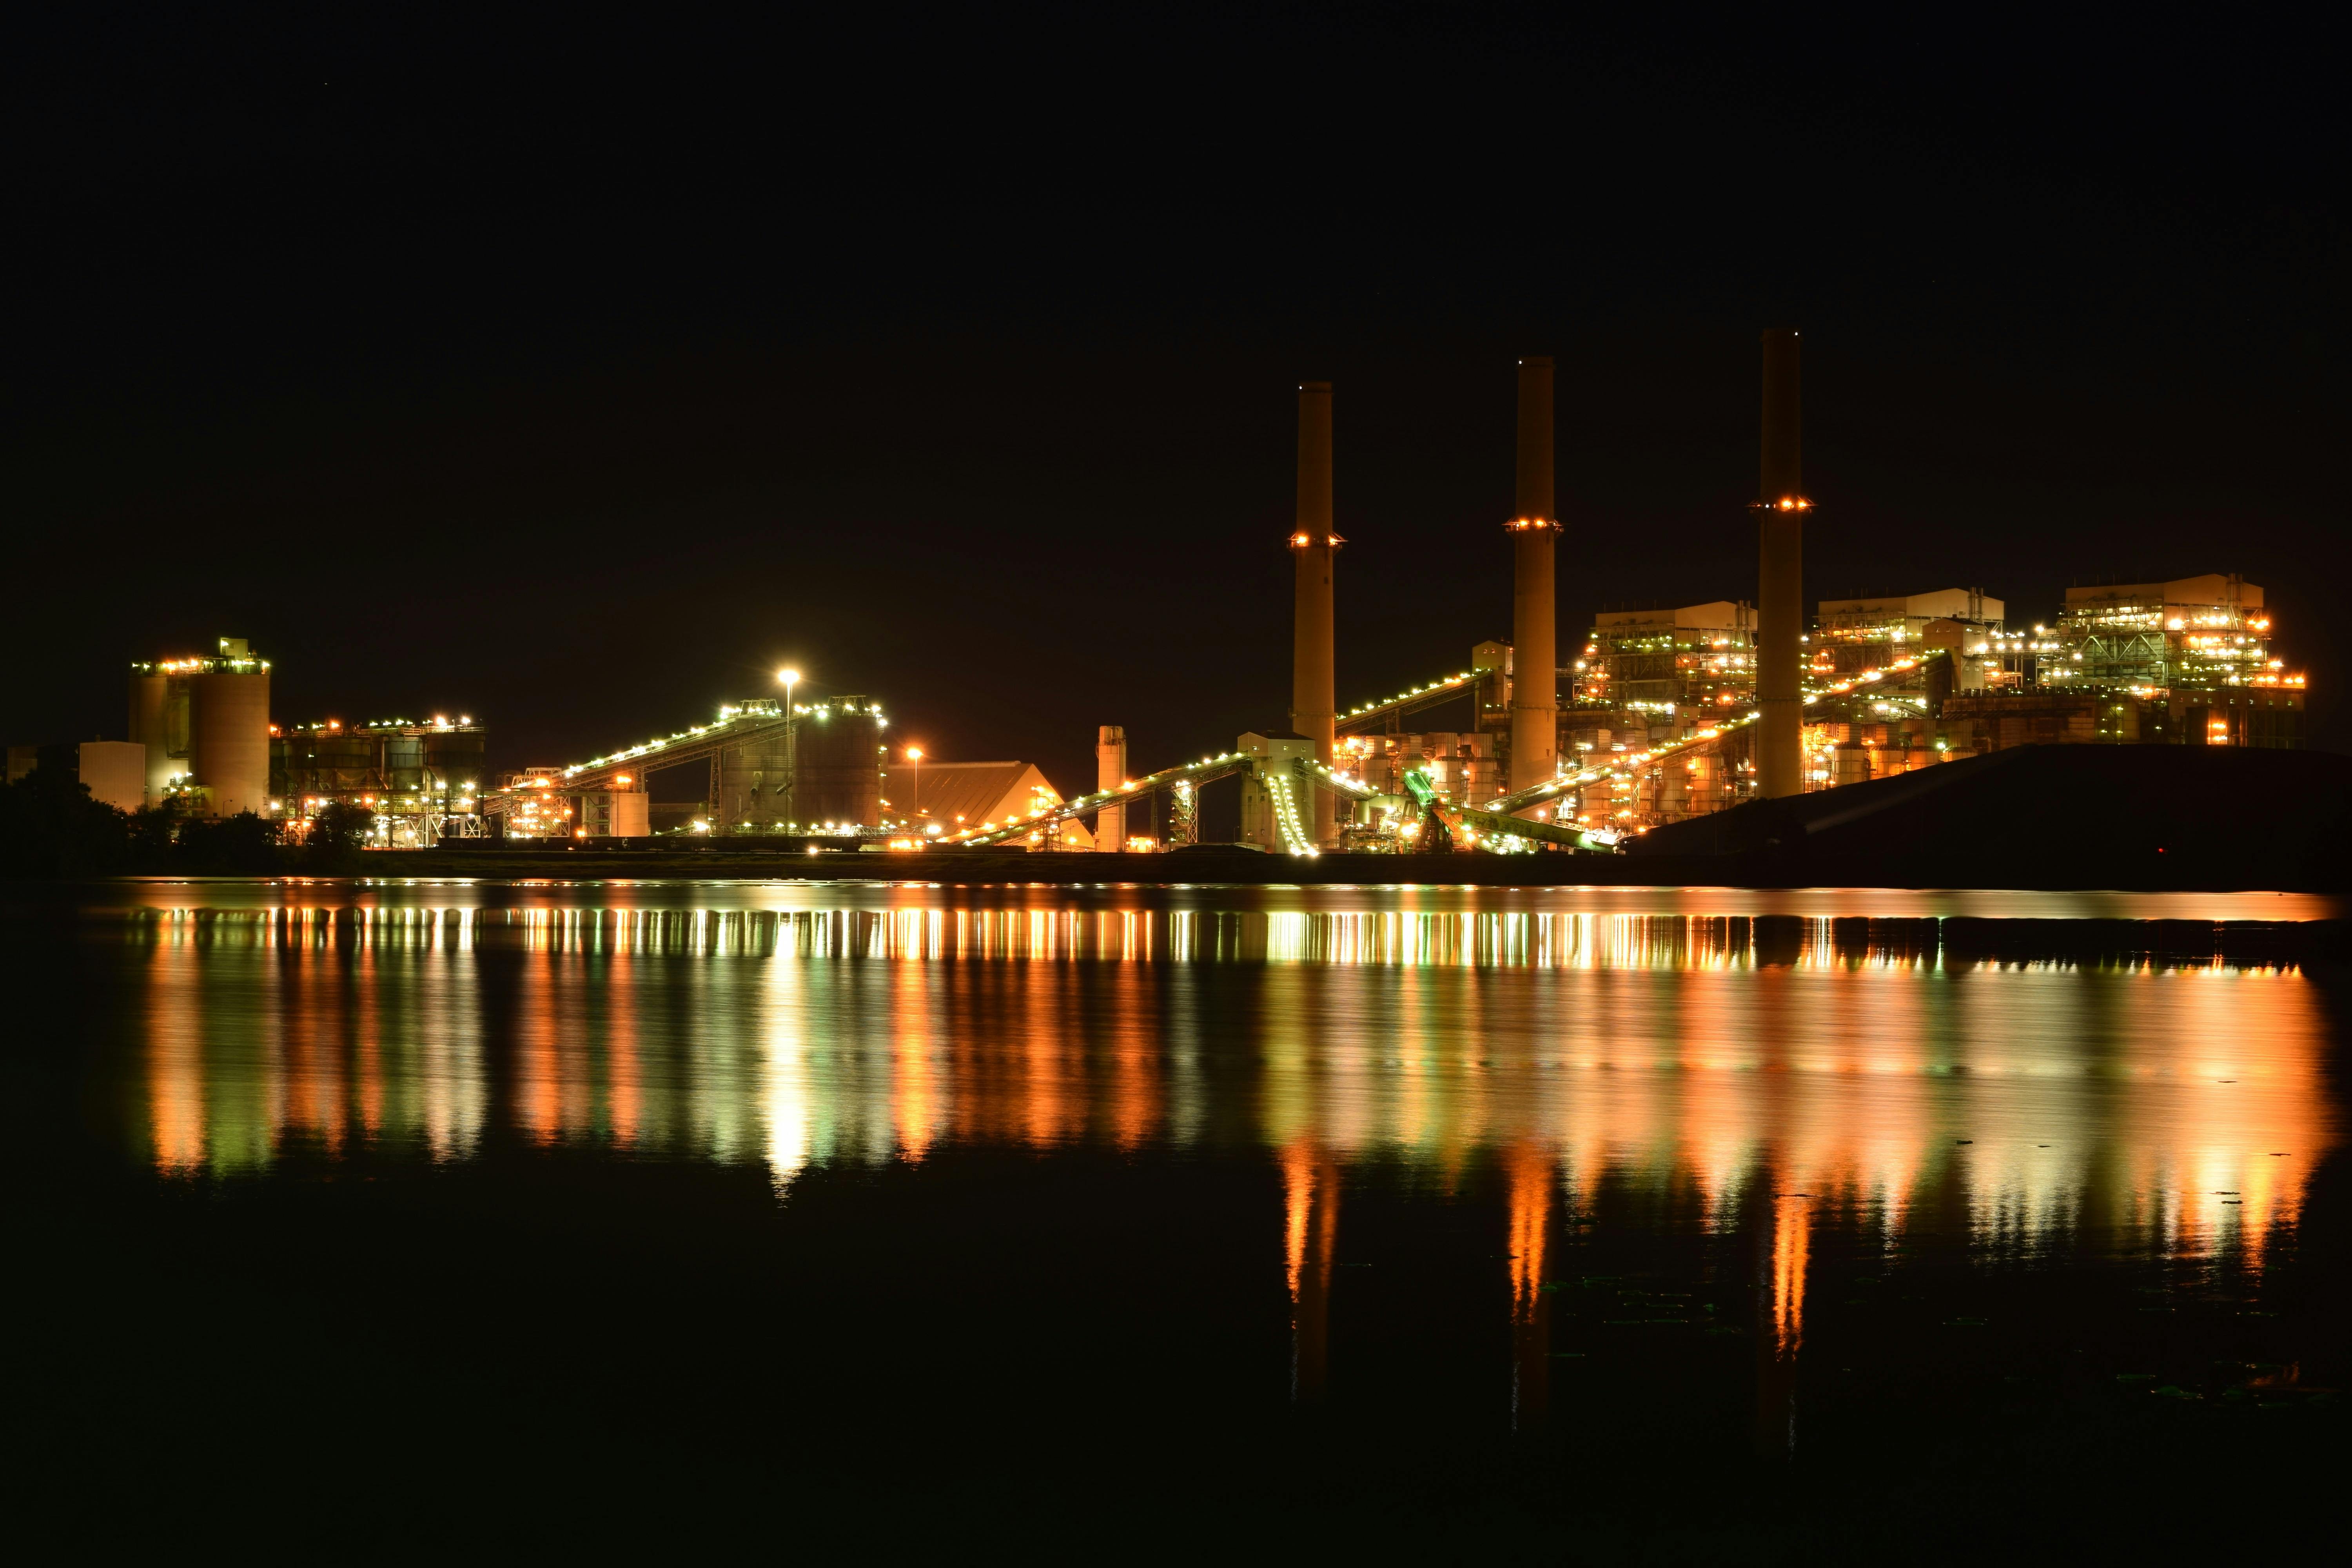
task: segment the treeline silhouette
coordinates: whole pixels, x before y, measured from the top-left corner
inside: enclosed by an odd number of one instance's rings
[[[38,766],[0,790],[0,879],[66,879],[134,874],[266,875],[276,873],[339,874],[357,870],[373,817],[364,808],[341,803],[330,804],[314,820],[303,843],[282,842],[281,825],[248,811],[221,819],[191,816],[176,799],[130,813],[91,796],[88,787],[70,773]]]

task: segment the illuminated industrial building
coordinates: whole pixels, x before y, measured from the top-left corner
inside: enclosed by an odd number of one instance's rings
[[[1417,769],[1424,772],[1433,787],[1450,800],[1482,801],[1503,793],[1505,782],[1496,731],[1436,731],[1348,737],[1338,742],[1338,765],[1383,795],[1402,796],[1406,792],[1404,774]]]
[[[929,841],[951,834],[969,825],[993,825],[1030,816],[1043,807],[1059,806],[1064,798],[1036,765],[1020,762],[941,762],[927,759],[886,765],[881,774],[883,795],[892,819],[905,824],[900,838]],[[1072,850],[1092,849],[1097,837],[1081,822],[1058,824],[1058,847]],[[1045,847],[1046,828],[1040,826],[1034,848]]]
[[[2042,670],[2042,684],[2054,688],[2085,685],[2141,690],[2199,689],[2243,685],[2293,689],[2304,678],[2287,675],[2269,649],[2270,617],[2263,608],[2263,590],[2236,576],[2215,574],[2159,584],[2069,588],[2055,632],[2056,655]]]
[[[1820,601],[1809,642],[1808,673],[1820,679],[1888,667],[1903,655],[1935,649],[1954,657],[1956,664],[1963,655],[1990,650],[1993,638],[2004,633],[2004,604],[1977,589],[1952,589],[1907,596]],[[1971,690],[1986,684],[1983,663],[1978,662],[1968,675],[1954,678],[1959,689]]]
[[[2056,626],[2034,628],[2032,679],[2002,690],[1960,695],[1941,710],[1948,731],[1964,731],[1969,748],[1987,752],[2028,743],[2156,743],[2296,749],[2304,745],[2307,680],[2271,651],[2272,621],[2261,588],[2234,574],[2210,574],[2167,582],[2070,587]]]
[[[244,637],[221,637],[213,656],[176,658],[132,664],[129,679],[128,739],[144,748],[143,804],[157,806],[170,800],[193,816],[221,816],[268,811],[269,734],[269,663],[254,656]]]
[[[1746,602],[1717,601],[1678,608],[1600,612],[1577,659],[1564,678],[1574,691],[1569,715],[1563,715],[1563,755],[1607,749],[1632,735],[1642,740],[1679,735],[1730,710],[1743,710],[1753,704],[1755,616]]]
[[[346,724],[334,719],[270,728],[268,748],[270,807],[297,835],[331,803],[359,806],[374,816],[377,847],[429,847],[446,839],[481,837],[484,831],[480,803],[486,778],[486,731],[468,715],[424,721],[395,719]]]
[[[1601,613],[1565,667],[1553,651],[1558,500],[1552,461],[1552,363],[1538,357],[1519,361],[1517,508],[1505,526],[1514,559],[1513,637],[1477,643],[1466,668],[1345,710],[1336,700],[1330,385],[1299,383],[1291,686],[1287,725],[1248,731],[1228,750],[1130,777],[1123,727],[1097,727],[1095,789],[1066,799],[1027,764],[923,763],[908,749],[903,773],[885,766],[880,709],[859,697],[795,707],[789,696],[727,706],[716,720],[560,771],[510,779],[488,805],[513,837],[630,837],[641,823],[682,832],[851,839],[867,847],[1186,847],[1198,842],[1202,789],[1230,778],[1240,784],[1243,842],[1297,856],[1339,849],[1613,850],[1627,835],[1766,798],[1890,777],[2026,742],[2301,744],[2305,680],[2272,656],[2261,589],[2231,575],[2070,592],[2057,627],[2011,628],[2006,603],[1976,586],[1822,601],[1809,618],[1799,597],[1805,519],[1798,334],[1764,334],[1755,597]],[[642,810],[647,772],[694,764],[709,769],[705,801]],[[1466,729],[1407,721],[1446,704],[1467,705]]]

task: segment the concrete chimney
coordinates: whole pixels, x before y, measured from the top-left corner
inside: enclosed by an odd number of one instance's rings
[[[1127,747],[1123,726],[1108,725],[1098,726],[1097,791],[1112,791],[1120,788],[1127,780]],[[1124,805],[1110,805],[1098,810],[1095,827],[1097,850],[1106,852],[1122,851],[1126,845]]]
[[[1332,568],[1340,540],[1334,531],[1331,389],[1328,383],[1308,382],[1299,387],[1296,524],[1288,544],[1296,559],[1294,614],[1294,679],[1290,715],[1290,729],[1314,742],[1316,756],[1328,766],[1334,761],[1336,713]],[[1309,807],[1318,843],[1336,839],[1336,795],[1316,789]]]
[[[1549,356],[1520,359],[1517,377],[1517,504],[1513,520],[1506,526],[1514,538],[1515,558],[1509,787],[1516,790],[1549,780],[1558,771],[1558,725],[1555,544],[1560,527],[1555,510],[1553,362]]]
[[[1759,487],[1755,507],[1759,521],[1759,586],[1757,612],[1757,687],[1760,718],[1755,747],[1759,793],[1768,799],[1801,794],[1803,790],[1801,668],[1803,624],[1801,567],[1802,521],[1811,506],[1802,490],[1800,337],[1794,330],[1773,330],[1762,333],[1762,383]]]

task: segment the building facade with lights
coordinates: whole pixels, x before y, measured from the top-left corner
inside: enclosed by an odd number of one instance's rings
[[[330,803],[359,806],[374,816],[378,847],[428,847],[448,837],[475,837],[484,833],[479,802],[486,784],[486,729],[467,715],[423,721],[394,719],[346,724],[338,719],[270,727],[268,744],[270,809],[299,837]]]

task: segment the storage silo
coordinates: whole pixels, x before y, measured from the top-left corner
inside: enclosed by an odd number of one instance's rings
[[[255,661],[206,660],[206,668],[188,677],[190,716],[189,773],[201,790],[206,815],[227,816],[248,811],[262,815],[268,812],[269,678],[267,667]]]
[[[878,706],[859,696],[846,696],[802,707],[796,725],[793,816],[802,827],[828,824],[875,826],[880,822],[880,717]]]
[[[144,805],[160,803],[174,773],[184,770],[173,754],[167,715],[172,698],[173,677],[153,662],[132,665],[129,679],[127,739],[142,745],[144,752],[143,778]],[[179,750],[184,754],[184,741]]]

